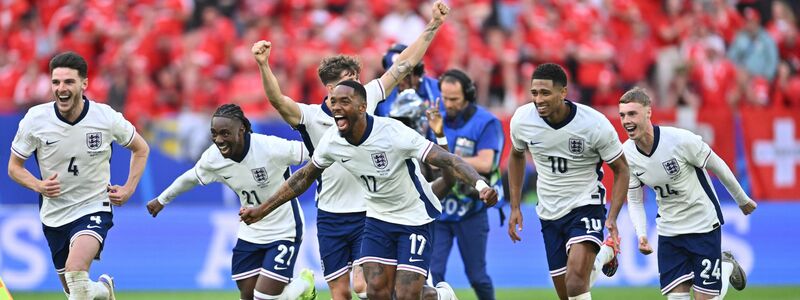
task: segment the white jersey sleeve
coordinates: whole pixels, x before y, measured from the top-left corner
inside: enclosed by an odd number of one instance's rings
[[[117,143],[124,147],[129,146],[131,142],[132,142],[136,132],[135,128],[129,121],[125,119],[121,113],[111,110],[109,115],[112,119],[111,135]]]
[[[622,145],[613,126],[607,119],[602,119],[597,128],[596,138],[595,142],[597,146],[597,150],[601,158],[607,163],[611,163],[621,156],[623,156]]]
[[[424,162],[427,156],[434,144],[412,129],[405,126],[401,127],[395,126],[398,130],[396,138],[396,142],[395,146],[405,153],[409,157],[416,158],[419,162]]]
[[[330,152],[330,144],[333,137],[338,135],[338,129],[335,127],[331,127],[323,136],[317,146],[312,158],[312,162],[316,167],[321,169],[325,169],[331,166],[335,161]]]
[[[521,117],[529,114],[531,109],[532,103],[531,104],[527,104],[517,109],[513,115],[510,121],[510,127],[511,141],[515,151],[523,152],[528,149],[526,141],[522,139],[519,130],[519,125]]]
[[[309,159],[308,153],[302,143],[298,141],[291,141],[281,138],[273,136],[266,136],[271,146],[275,148],[280,155],[279,159],[281,159],[287,162],[291,165],[298,165],[305,162]]]
[[[706,143],[702,141],[702,137],[695,134],[687,135],[681,141],[679,154],[689,163],[694,166],[701,168],[705,168],[712,150]]]
[[[213,143],[201,156],[201,157],[193,168],[195,175],[200,184],[205,185],[215,182],[220,181],[218,177],[217,172],[212,168],[211,163],[215,158],[214,157],[220,155],[215,155],[219,151]]]
[[[367,114],[374,114],[378,104],[386,98],[385,90],[381,82],[380,78],[371,81],[364,85],[365,89],[367,93]]]
[[[20,122],[18,129],[11,146],[12,153],[22,159],[28,159],[39,146],[39,140],[34,138],[32,133],[33,121],[34,116],[31,116],[31,112],[30,110]]]

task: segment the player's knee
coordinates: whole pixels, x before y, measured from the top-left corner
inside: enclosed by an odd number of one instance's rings
[[[254,296],[253,295],[253,290],[240,290],[240,299],[243,300],[253,300]]]
[[[577,274],[568,274],[565,278],[565,285],[568,295],[576,295],[581,294],[588,291],[588,276],[584,276]]]
[[[367,288],[367,293],[368,299],[392,299],[391,296],[391,290],[387,288],[380,288],[374,285],[368,283]]]
[[[399,300],[414,300],[421,299],[422,293],[421,289],[416,289],[409,287],[404,288],[398,286],[395,292],[396,292],[396,299]],[[370,299],[372,299],[371,296]]]

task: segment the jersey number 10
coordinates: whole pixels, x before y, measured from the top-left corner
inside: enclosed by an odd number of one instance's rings
[[[557,170],[560,173],[566,173],[568,169],[567,165],[567,161],[565,158],[549,156],[548,159],[550,160],[551,164],[551,168],[553,173],[556,173]]]

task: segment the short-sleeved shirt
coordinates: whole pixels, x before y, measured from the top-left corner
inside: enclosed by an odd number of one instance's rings
[[[291,174],[289,165],[298,165],[308,160],[308,155],[301,142],[285,140],[277,137],[258,134],[248,134],[245,138],[245,153],[240,162],[222,156],[216,145],[211,145],[203,154],[193,169],[198,181],[204,185],[214,182],[220,182],[231,188],[238,196],[243,207],[257,206],[277,192],[279,188]],[[299,206],[288,203],[282,205],[258,222],[248,225],[243,222],[239,223],[238,237],[243,240],[258,244],[265,244],[280,240],[287,240],[292,241],[297,234],[298,227],[302,228],[303,224],[302,212]]]
[[[527,104],[517,109],[510,122],[512,144],[516,151],[530,151],[538,174],[537,185],[538,202],[537,213],[542,220],[554,220],[566,215],[575,208],[587,205],[605,204],[605,189],[601,181],[603,177],[602,162],[611,163],[624,154],[616,132],[607,118],[602,114],[586,106],[564,100],[570,111],[566,119],[559,124],[552,124],[540,117],[534,103]]]
[[[71,222],[83,216],[96,212],[111,212],[111,206],[108,196],[107,187],[110,183],[110,169],[111,143],[115,142],[126,147],[132,142],[136,132],[134,126],[123,117],[121,113],[115,111],[109,106],[83,98],[83,111],[74,122],[69,122],[60,115],[55,102],[51,102],[35,106],[28,110],[21,122],[11,147],[12,153],[23,159],[34,156],[40,169],[41,176],[45,179],[57,173],[57,179],[60,183],[61,193],[58,197],[50,198],[42,195],[40,210],[40,217],[43,224],[52,227],[57,227]]]
[[[684,129],[662,126],[654,126],[654,144],[649,154],[639,149],[632,140],[625,141],[623,148],[630,167],[630,179],[629,188],[640,188],[643,184],[652,187],[655,193],[658,206],[657,229],[661,236],[674,236],[684,234],[709,232],[724,223],[716,193],[711,184],[705,167],[712,150],[698,135]]]
[[[329,212],[340,213],[362,212],[366,210],[363,193],[358,186],[358,182],[349,175],[347,171],[338,164],[334,164],[325,170],[317,182],[317,205],[319,209]],[[333,117],[329,109],[324,102],[320,105],[299,104],[301,112],[301,121],[297,127],[309,152],[313,154],[325,132],[335,124]],[[379,79],[375,79],[365,85],[367,96],[367,112],[371,114],[379,102],[385,98],[384,89]]]
[[[311,161],[319,168],[324,169],[336,164],[341,165],[366,196],[367,216],[391,223],[402,225],[417,226],[429,223],[439,216],[441,209],[440,201],[433,193],[430,185],[421,174],[419,162],[424,161],[434,144],[400,122],[393,119],[367,115],[367,127],[362,139],[356,144],[352,144],[339,135],[337,127],[330,128],[323,137]]]

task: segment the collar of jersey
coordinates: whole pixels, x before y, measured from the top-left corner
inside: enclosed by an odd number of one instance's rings
[[[570,111],[567,117],[562,121],[556,124],[551,124],[548,120],[543,118],[544,122],[550,126],[552,128],[557,130],[564,127],[572,121],[576,115],[577,111],[577,107],[574,103],[570,101],[565,99],[564,101],[569,109],[570,109]]]
[[[371,115],[367,114],[366,115],[366,123],[367,121],[366,127],[364,133],[359,141],[355,144],[350,143],[355,146],[360,146],[370,135],[372,131],[374,123],[374,119]]]
[[[57,102],[54,102],[54,108],[57,118],[63,122],[73,126],[77,124],[79,122],[87,115],[89,108],[89,101],[88,99],[85,95],[83,96],[84,106],[81,113],[77,119],[73,122],[71,122],[64,118],[60,113],[57,106]]]
[[[321,104],[321,108],[323,112],[327,114],[328,116],[333,117],[332,113],[328,106],[327,105],[326,101],[328,98],[329,97],[325,96]]]
[[[241,163],[248,153],[249,151],[251,134],[246,132],[244,136],[244,145],[243,150],[240,156],[230,158],[234,161],[238,163]]]
[[[651,157],[655,152],[659,144],[660,136],[660,131],[659,127],[654,125],[653,128],[654,136],[654,140],[653,145],[649,154],[646,153],[641,149],[637,146],[636,147],[637,151],[643,155],[647,157]]]

